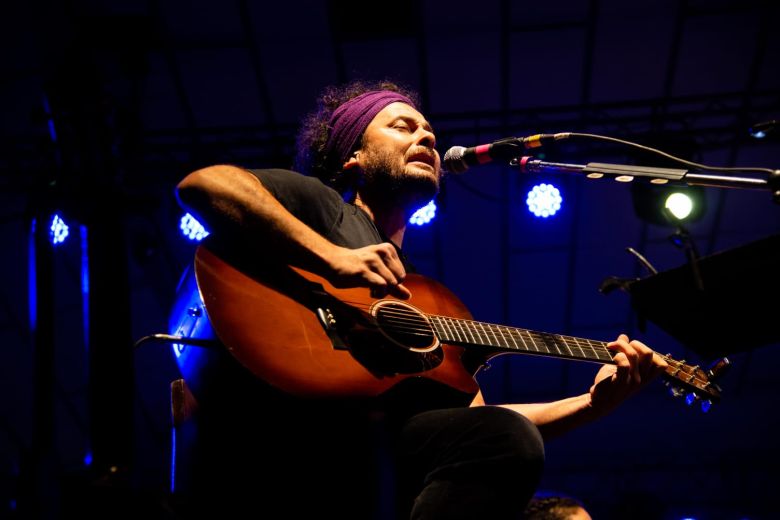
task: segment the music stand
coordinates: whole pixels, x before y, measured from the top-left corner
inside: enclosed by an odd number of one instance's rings
[[[780,342],[780,324],[777,301],[780,290],[780,277],[777,272],[780,265],[780,235],[775,235],[697,260],[702,289],[698,288],[695,273],[691,263],[629,283],[627,288],[634,308],[640,317],[649,320],[705,359],[711,359],[749,350],[775,342]]]

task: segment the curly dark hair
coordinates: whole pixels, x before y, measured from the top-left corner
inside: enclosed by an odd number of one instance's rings
[[[523,515],[523,519],[528,520],[566,520],[577,508],[584,508],[582,503],[574,498],[563,496],[538,496],[533,498],[527,506]]]
[[[345,174],[335,157],[330,157],[324,150],[330,134],[329,121],[334,110],[351,99],[369,91],[382,90],[397,92],[409,98],[419,107],[419,98],[416,92],[403,85],[389,80],[375,81],[357,80],[341,86],[328,86],[318,99],[316,110],[308,114],[303,121],[297,136],[297,153],[294,166],[297,171],[318,178],[327,185],[344,194],[354,189],[356,180],[352,175]],[[355,149],[363,145],[361,141]]]

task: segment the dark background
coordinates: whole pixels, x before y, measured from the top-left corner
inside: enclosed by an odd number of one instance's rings
[[[2,7],[3,58],[0,157],[0,226],[5,242],[0,307],[0,517],[22,514],[27,498],[41,517],[55,517],[82,498],[164,513],[170,451],[169,382],[178,376],[168,345],[148,345],[133,351],[133,341],[166,328],[179,276],[191,260],[195,246],[180,235],[174,185],[191,170],[221,161],[254,167],[291,165],[295,130],[323,86],[355,79],[396,79],[418,90],[443,152],[452,145],[469,146],[512,135],[572,131],[595,133],[645,143],[709,165],[780,167],[779,140],[752,140],[747,131],[752,124],[780,117],[780,44],[777,39],[778,9],[775,2],[562,0],[555,2],[441,1],[375,3],[323,1],[75,1]],[[544,489],[581,497],[596,518],[773,518],[777,479],[774,464],[778,454],[775,373],[778,343],[749,348],[752,327],[744,330],[744,342],[684,344],[652,323],[641,332],[627,293],[600,294],[597,287],[606,276],[643,277],[648,274],[624,248],[633,246],[661,272],[685,264],[685,253],[668,241],[672,226],[651,224],[636,215],[630,186],[605,179],[593,181],[572,174],[528,175],[494,164],[445,181],[434,224],[408,231],[405,247],[420,271],[449,285],[480,320],[604,340],[624,332],[672,355],[706,365],[712,349],[731,352],[732,369],[722,380],[724,401],[705,415],[670,397],[658,381],[609,417],[549,443]],[[779,232],[780,210],[767,191],[705,188],[706,214],[688,228],[701,255],[724,251]],[[551,400],[587,391],[597,367],[591,364],[503,355],[479,376],[489,402]],[[575,163],[661,164],[621,146],[575,140],[543,152],[546,159]],[[29,291],[31,221],[46,219],[56,207],[71,225],[69,241],[55,249],[38,244],[38,298]],[[721,302],[725,316],[730,308],[777,307],[775,292],[759,304],[778,272],[734,265],[745,290]],[[535,219],[525,210],[525,192],[539,181],[554,181],[562,191],[564,209],[552,219]],[[89,312],[84,311],[81,271],[83,257],[89,257]],[[741,325],[721,318],[711,323],[713,330],[736,331]],[[30,334],[29,311],[38,302],[38,336]]]

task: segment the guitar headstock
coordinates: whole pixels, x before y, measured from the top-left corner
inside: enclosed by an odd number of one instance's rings
[[[670,389],[670,393],[675,397],[681,397],[685,396],[687,404],[692,405],[697,402],[701,403],[702,411],[707,412],[711,406],[719,401],[721,397],[721,388],[713,381],[723,374],[730,364],[727,358],[723,358],[714,363],[709,369],[704,369],[697,365],[687,365],[685,360],[677,361],[668,354],[662,358],[668,363],[664,376],[665,383]]]

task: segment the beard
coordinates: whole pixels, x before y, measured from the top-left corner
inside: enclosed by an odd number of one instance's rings
[[[407,210],[413,211],[426,204],[434,198],[439,191],[440,177],[440,171],[432,172],[427,170],[423,171],[418,167],[399,162],[397,155],[386,151],[367,150],[363,167],[363,176],[361,184],[358,190],[363,198],[370,201],[379,206],[400,206]]]

